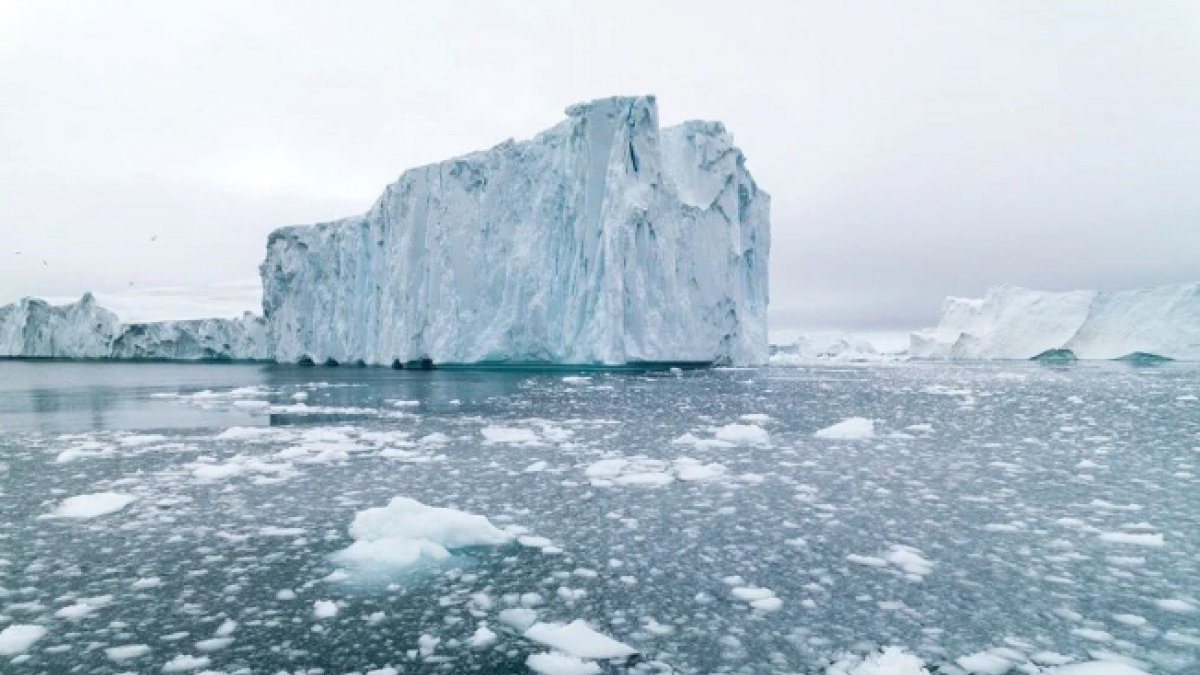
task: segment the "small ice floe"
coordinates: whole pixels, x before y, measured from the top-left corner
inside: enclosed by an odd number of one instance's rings
[[[1149,675],[1147,672],[1128,664],[1117,661],[1096,660],[1087,662],[1063,666],[1048,671],[1048,675]]]
[[[117,662],[122,662],[138,658],[150,653],[151,649],[148,645],[142,644],[131,644],[107,648],[104,651],[107,658],[112,661]]]
[[[537,461],[523,468],[523,473],[537,473],[547,470],[548,464],[546,461]]]
[[[353,544],[334,555],[336,560],[353,565],[381,569],[403,568],[425,561],[436,561],[450,557],[450,549],[478,546],[495,546],[509,543],[515,535],[495,527],[486,517],[448,508],[431,507],[406,497],[395,497],[384,507],[370,508],[357,513],[349,529],[350,536],[355,540]]]
[[[526,660],[526,666],[532,671],[541,675],[598,675],[602,672],[600,666],[594,662],[586,660],[567,654],[552,652],[529,655]]]
[[[702,450],[730,448],[741,446],[770,447],[770,437],[768,432],[760,426],[753,424],[743,424],[734,423],[708,429],[714,435],[710,438],[702,438],[691,432],[686,433],[672,440],[673,445],[686,445]]]
[[[518,445],[541,445],[541,441],[535,431],[531,429],[518,427],[488,426],[481,429],[484,440],[483,445],[505,444]]]
[[[55,617],[70,620],[78,620],[90,617],[98,610],[113,602],[113,595],[104,595],[86,598],[82,598],[70,605],[61,608],[55,613]]]
[[[826,669],[825,675],[930,675],[921,659],[900,647],[888,646],[878,652],[864,656],[844,655]]]
[[[1169,612],[1183,614],[1190,614],[1198,612],[1195,604],[1180,598],[1165,598],[1155,600],[1154,603],[1159,609]]]
[[[983,651],[961,657],[955,660],[956,664],[971,675],[1003,675],[1013,669],[1017,664],[1010,658],[988,651]]]
[[[497,639],[497,635],[494,631],[490,630],[486,624],[480,624],[468,640],[468,646],[473,649],[484,649],[489,647],[496,643]]]
[[[205,668],[211,663],[211,659],[206,656],[196,656],[180,654],[175,657],[162,666],[162,672],[167,673],[177,673],[193,671]]]
[[[79,495],[64,499],[50,515],[57,518],[86,519],[112,514],[120,511],[138,499],[135,495],[110,492]]]
[[[12,624],[0,631],[0,656],[13,656],[25,653],[39,640],[46,635],[46,629],[40,625],[30,624]]]
[[[339,611],[337,604],[331,600],[316,600],[313,604],[313,617],[319,619],[327,619],[335,617]]]
[[[386,402],[395,407],[402,408],[420,407],[420,401],[416,400],[390,400]]]
[[[605,659],[624,658],[636,654],[638,650],[594,630],[584,620],[578,619],[567,624],[559,623],[535,623],[522,633],[526,639],[545,645],[563,653],[583,659]]]
[[[893,565],[911,581],[920,581],[932,571],[935,563],[925,558],[919,549],[909,546],[896,544],[892,546],[890,550],[879,556],[868,556],[853,554],[847,555],[847,560],[852,563],[864,566],[882,569]]]
[[[718,463],[702,463],[692,458],[682,457],[670,462],[642,457],[614,457],[595,461],[585,469],[585,475],[593,486],[601,487],[622,486],[649,487],[659,487],[667,485],[677,480],[687,482],[707,481],[720,479],[726,476],[726,467]]]
[[[731,589],[732,597],[748,604],[754,609],[766,612],[775,611],[782,607],[782,600],[776,596],[775,592],[769,588],[746,586],[736,586]]]
[[[1099,536],[1100,540],[1107,543],[1124,544],[1151,547],[1161,547],[1165,545],[1163,534],[1142,532],[1102,532]]]
[[[523,632],[531,626],[537,621],[538,615],[537,611],[527,607],[519,607],[502,610],[498,615],[499,621],[513,628],[518,631]]]
[[[767,446],[771,443],[768,432],[760,426],[753,424],[744,424],[732,423],[714,429],[714,437],[718,440],[740,446]]]
[[[592,383],[592,378],[587,376],[566,376],[562,378],[563,383],[574,385],[584,385]]]
[[[868,440],[875,437],[874,420],[862,417],[852,417],[816,431],[814,437],[830,440]]]

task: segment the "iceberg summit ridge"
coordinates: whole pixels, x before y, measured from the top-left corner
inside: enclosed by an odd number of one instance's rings
[[[1039,291],[1013,286],[992,287],[983,298],[946,298],[938,327],[911,334],[909,355],[915,358],[954,359],[1030,359],[1047,352],[1068,351],[1080,359],[1118,359],[1138,355],[1181,360],[1200,360],[1200,282],[1109,292],[1086,290],[1062,292]]]
[[[283,227],[270,235],[263,265],[264,310],[276,360],[325,362],[544,363],[616,365],[639,362],[765,363],[767,359],[767,259],[769,251],[769,197],[746,171],[744,158],[721,123],[694,121],[660,129],[654,96],[605,98],[568,107],[565,120],[527,141],[506,141],[492,148],[405,171],[364,214],[318,225]]]

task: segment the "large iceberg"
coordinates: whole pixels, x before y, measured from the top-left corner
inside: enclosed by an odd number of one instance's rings
[[[0,307],[0,357],[202,360],[269,360],[271,355],[266,322],[249,312],[238,318],[219,318],[133,323],[122,323],[117,315],[99,305],[89,292],[76,302],[63,305],[54,305],[34,297]]]
[[[985,359],[1027,359],[1052,350],[1068,350],[1080,359],[1114,359],[1141,353],[1182,360],[1200,360],[1200,282],[1114,292],[1085,291],[1047,292],[1009,286],[993,288],[982,298],[946,298],[938,327],[912,334],[909,355],[918,358]]]
[[[769,196],[757,187],[722,123],[693,121],[660,130],[654,97],[606,98],[568,108],[566,120],[526,142],[507,141],[491,149],[404,172],[365,214],[319,225],[286,227],[272,233],[262,271],[265,311],[277,361],[391,363],[396,361],[615,364],[642,362],[764,363],[767,359]]]

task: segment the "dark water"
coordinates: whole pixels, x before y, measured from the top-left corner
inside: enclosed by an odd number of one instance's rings
[[[606,672],[823,672],[833,661],[895,644],[943,671],[997,660],[1033,673],[1059,660],[1132,659],[1147,672],[1197,672],[1200,657],[1200,369],[1189,365],[915,364],[640,373],[492,372],[208,365],[0,362],[0,626],[35,624],[48,632],[21,656],[0,656],[0,671],[18,673],[200,672],[363,672],[388,666],[402,672],[527,672],[527,656],[547,650],[499,619],[502,610],[531,605],[543,622],[580,620],[641,652],[635,664],[596,662]],[[345,569],[329,557],[352,543],[346,530],[356,513],[396,496],[488,516],[498,526],[520,525],[562,550],[513,545],[459,549],[450,560],[407,569]],[[67,497],[105,492],[137,497],[121,511],[88,519],[47,518]],[[856,440],[819,439],[814,432],[853,416],[874,419],[874,437]],[[466,643],[482,624],[497,634],[495,645],[474,649]],[[780,602],[754,606],[734,589],[763,589]],[[144,654],[114,661],[107,648],[144,644]],[[337,604],[336,617],[313,616],[318,600]],[[686,466],[708,466],[704,480],[687,480]]]

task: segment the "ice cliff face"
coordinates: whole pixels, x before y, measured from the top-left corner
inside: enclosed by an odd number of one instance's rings
[[[248,313],[238,319],[205,319],[122,324],[115,314],[99,306],[91,294],[86,294],[77,302],[57,307],[39,299],[28,298],[0,308],[0,357],[110,358],[127,359],[218,360],[264,360],[272,358],[265,320]]]
[[[758,188],[744,166],[744,158],[720,122],[692,122],[660,130],[654,97],[604,99],[568,108],[566,120],[527,142],[507,141],[491,149],[404,172],[366,214],[329,223],[279,229],[270,236],[262,273],[265,309],[277,360],[291,363],[303,358],[382,364],[427,359],[440,363],[531,362],[618,364],[640,361],[689,361],[755,364],[767,361],[767,273],[769,196]]]
[[[941,320],[937,328],[912,334],[909,353],[916,358],[995,359],[1027,359],[1051,349],[1069,349],[1080,359],[1113,359],[1140,352],[1182,360],[1200,360],[1200,282],[1108,293],[1094,291],[1046,292],[1008,286],[992,289],[981,299],[948,298],[943,305]]]

